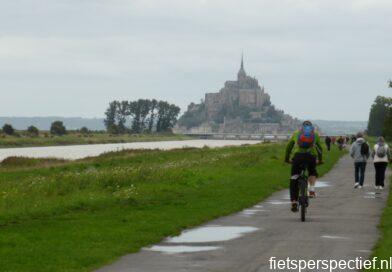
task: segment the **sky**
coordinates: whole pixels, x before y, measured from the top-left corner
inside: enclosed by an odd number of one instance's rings
[[[109,102],[113,100],[135,100],[141,98],[154,98],[174,103],[185,109],[190,102],[200,102],[206,92],[218,92],[226,80],[235,80],[243,51],[245,68],[248,74],[257,78],[271,96],[272,103],[289,114],[302,119],[353,120],[367,120],[371,104],[377,95],[391,95],[392,89],[387,89],[387,82],[392,76],[392,1],[387,0],[158,0],[0,0],[0,116],[61,116],[102,117]]]

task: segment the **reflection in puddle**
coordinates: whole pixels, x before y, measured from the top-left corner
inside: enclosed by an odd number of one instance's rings
[[[269,203],[275,205],[292,204],[290,203],[292,202],[284,201],[271,201],[267,203]]]
[[[365,194],[370,195],[377,196],[381,195],[381,192],[377,191],[375,192],[368,192]]]
[[[331,186],[330,182],[321,181],[317,181],[315,185],[315,188],[318,188],[331,187]]]
[[[167,239],[167,242],[174,243],[199,243],[210,242],[225,241],[233,239],[238,238],[244,234],[256,231],[259,228],[252,227],[228,226],[230,227],[220,226],[208,226],[206,227],[197,228],[193,230],[185,231],[179,236],[170,238]]]
[[[241,215],[250,216],[254,215],[259,211],[251,210],[247,210],[243,211],[240,213]]]
[[[370,253],[373,251],[369,250],[356,250],[356,252],[363,253]]]
[[[239,215],[248,216],[246,217],[254,215],[259,212],[265,212],[268,210],[260,209],[248,209],[246,210],[245,210],[239,213],[241,214]]]
[[[338,236],[330,235],[325,235],[321,236],[321,238],[330,239],[350,239],[347,237]]]
[[[206,251],[210,251],[219,249],[221,247],[207,246],[153,246],[149,248],[146,248],[146,250],[154,251],[158,251],[164,253],[170,254],[183,253],[199,252]]]
[[[242,212],[244,213],[253,213],[254,214],[260,211],[261,210],[251,209],[247,209]]]

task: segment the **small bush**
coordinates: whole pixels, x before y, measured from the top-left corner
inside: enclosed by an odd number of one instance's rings
[[[65,134],[66,134],[66,129],[62,121],[56,121],[51,124],[50,132],[52,135],[56,135],[61,136]]]
[[[90,133],[89,129],[87,127],[83,127],[80,129],[80,133],[86,135]]]
[[[27,130],[29,136],[36,137],[39,135],[39,131],[37,127],[33,126],[29,126]]]
[[[15,131],[16,130],[12,127],[13,126],[9,124],[5,124],[2,129],[3,133],[4,133],[8,135],[14,135]]]

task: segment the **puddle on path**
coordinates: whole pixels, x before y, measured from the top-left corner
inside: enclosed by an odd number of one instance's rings
[[[168,254],[188,253],[196,252],[209,251],[220,249],[220,247],[208,246],[153,246],[149,248],[145,248],[145,250],[154,251],[160,252]]]
[[[285,201],[279,201],[271,200],[273,201],[269,201],[268,203],[274,205],[284,205],[291,204],[291,202]]]
[[[258,228],[246,226],[242,227],[242,226],[208,226],[204,227],[197,228],[192,230],[184,231],[181,235],[167,239],[167,242],[172,243],[201,243],[212,242],[225,241],[234,239],[238,238],[247,233],[253,232],[259,229]]]
[[[317,181],[315,185],[315,188],[321,188],[330,187],[333,186],[329,183],[331,182],[322,181]]]
[[[246,210],[245,210],[241,212],[240,211],[240,215],[248,217],[256,214],[260,212],[265,212],[268,210],[260,209],[248,209]]]
[[[321,238],[328,239],[341,239],[346,240],[350,238],[341,236],[328,235],[325,235],[321,236]]]
[[[239,214],[245,216],[251,216],[256,214],[258,212],[256,211],[243,211]]]
[[[356,250],[356,252],[363,253],[370,253],[373,251],[369,250]]]

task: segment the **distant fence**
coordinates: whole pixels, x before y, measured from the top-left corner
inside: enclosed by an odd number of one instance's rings
[[[276,142],[285,141],[289,140],[292,135],[293,134],[257,134],[235,133],[183,133],[183,135],[191,136],[192,137],[202,139],[209,139],[232,140],[257,140],[265,142]],[[331,137],[335,137],[337,138],[345,135],[328,135]],[[321,138],[326,138],[322,134]]]
[[[269,134],[254,134],[232,133],[184,133],[184,135],[202,139],[210,139],[231,140],[257,140],[267,142],[273,142],[286,141],[292,136],[289,134],[275,134],[277,135]]]

